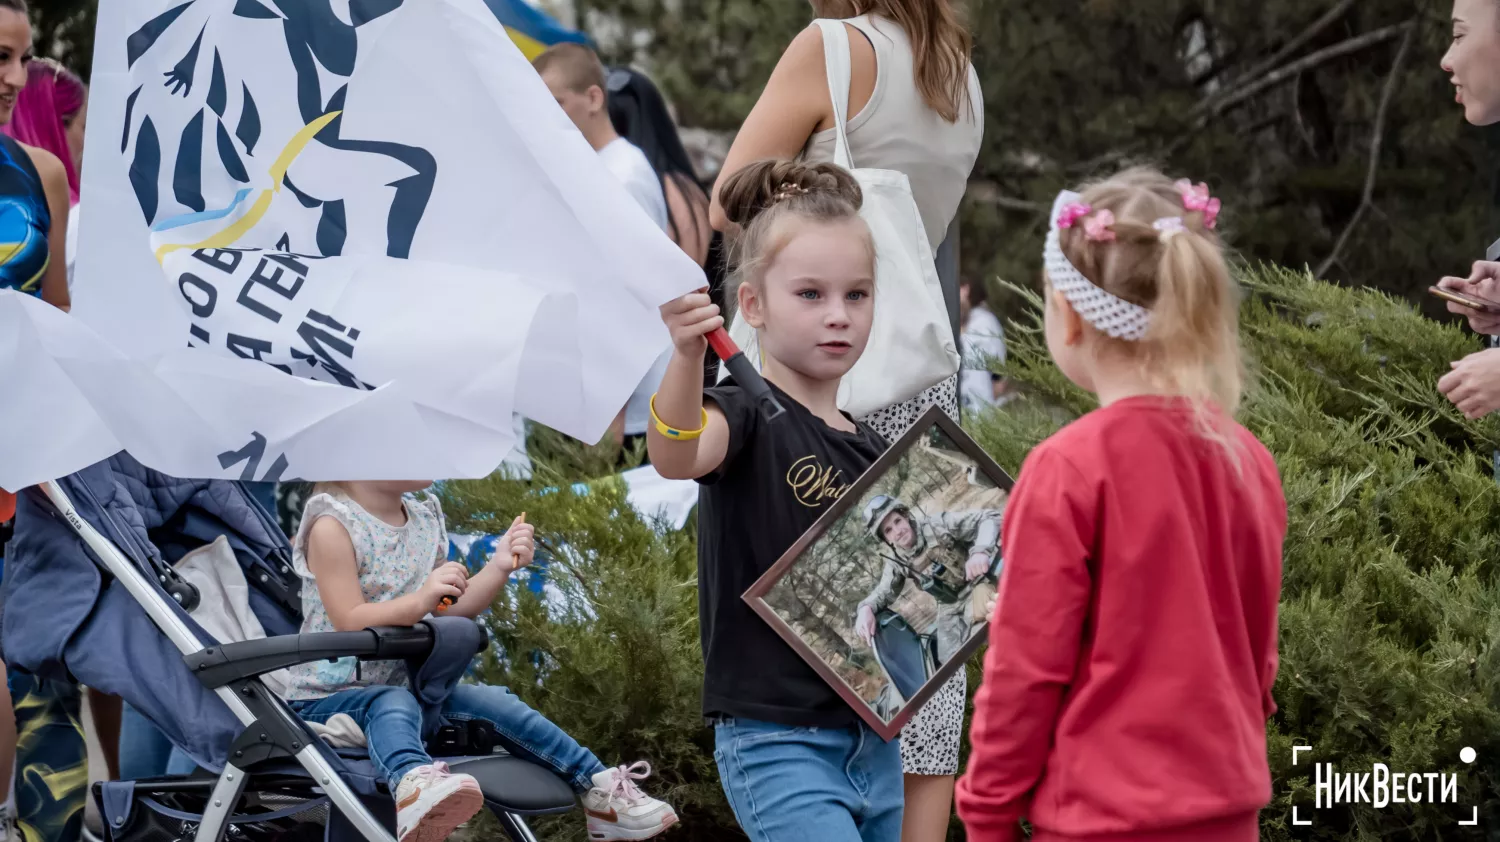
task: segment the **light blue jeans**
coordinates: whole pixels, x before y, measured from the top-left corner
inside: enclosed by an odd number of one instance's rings
[[[121,780],[137,780],[156,777],[189,775],[196,770],[197,764],[187,754],[176,748],[156,726],[127,703],[123,707],[119,752]]]
[[[512,755],[547,767],[569,782],[579,794],[593,787],[592,776],[606,769],[596,756],[505,688],[481,685],[456,686],[441,710],[444,717],[456,725],[482,719],[493,725],[501,745]],[[370,757],[378,772],[388,780],[393,794],[402,778],[417,767],[431,763],[421,736],[422,710],[414,695],[403,686],[353,688],[322,699],[289,702],[290,706],[304,721],[323,724],[336,714],[349,715],[366,734]]]
[[[724,719],[715,727],[715,757],[724,790],[740,825],[752,842],[898,842],[901,834],[904,800],[904,784],[898,739],[886,742],[864,724],[843,728],[794,727],[744,719]]]

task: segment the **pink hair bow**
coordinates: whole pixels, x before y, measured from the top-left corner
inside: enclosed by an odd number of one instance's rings
[[[1062,229],[1068,229],[1073,227],[1077,220],[1092,213],[1092,207],[1085,203],[1074,202],[1066,205],[1063,209],[1057,221],[1057,226]]]
[[[1178,180],[1175,185],[1182,196],[1184,206],[1187,210],[1203,212],[1204,218],[1204,227],[1211,229],[1215,228],[1217,216],[1221,208],[1221,203],[1219,199],[1211,197],[1208,186],[1204,183],[1193,184],[1187,179]]]
[[[1097,242],[1110,242],[1116,240],[1116,235],[1110,228],[1116,221],[1112,211],[1105,209],[1085,221],[1084,226],[1087,240]]]

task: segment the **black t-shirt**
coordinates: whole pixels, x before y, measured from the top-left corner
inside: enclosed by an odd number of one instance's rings
[[[699,536],[700,627],[705,664],[704,714],[747,718],[792,726],[841,727],[858,722],[855,712],[741,597],[889,446],[872,428],[860,423],[855,433],[836,430],[780,390],[772,387],[786,414],[768,424],[750,397],[729,379],[704,394],[720,408],[728,423],[730,443],[721,469],[700,479]]]

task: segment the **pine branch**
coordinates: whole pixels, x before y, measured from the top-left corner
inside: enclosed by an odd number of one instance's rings
[[[1014,197],[1002,193],[998,184],[992,181],[975,179],[968,182],[965,198],[994,205],[1005,209],[1026,212],[1044,213],[1049,209],[1046,204]]]
[[[1418,22],[1414,19],[1404,24],[1406,30],[1400,47],[1385,82],[1371,135],[1369,164],[1360,203],[1336,242],[1331,253],[1320,265],[1316,272],[1319,277],[1323,277],[1339,257],[1355,229],[1372,205],[1389,108],[1403,66],[1409,53]]]
[[[1309,27],[1294,38],[1272,56],[1241,76],[1241,78],[1256,79],[1272,71],[1334,23],[1343,17],[1355,4],[1356,0],[1342,0],[1338,4],[1323,15]]]
[[[1210,118],[1219,116],[1268,90],[1293,79],[1299,74],[1338,58],[1364,50],[1392,39],[1414,28],[1414,21],[1409,21],[1379,29],[1314,52],[1238,87],[1218,100],[1205,102],[1195,108],[1197,128],[1202,128]]]

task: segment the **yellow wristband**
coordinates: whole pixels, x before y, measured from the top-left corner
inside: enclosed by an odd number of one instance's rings
[[[671,439],[685,441],[699,438],[706,428],[708,417],[705,409],[700,408],[701,416],[700,427],[696,430],[682,430],[672,427],[661,420],[656,411],[654,405],[656,394],[652,394],[649,402],[650,414],[657,430],[662,436]]]

